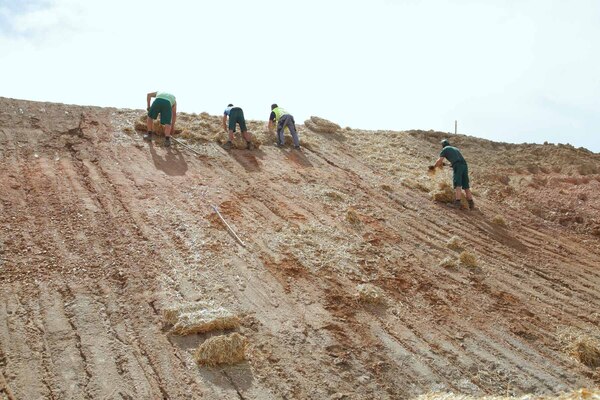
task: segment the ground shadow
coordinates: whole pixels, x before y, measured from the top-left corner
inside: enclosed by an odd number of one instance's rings
[[[248,172],[259,172],[261,169],[259,161],[257,160],[257,156],[262,154],[256,154],[256,151],[245,150],[231,149],[229,152],[230,156],[236,161]],[[262,153],[262,151],[259,152]]]
[[[310,162],[304,153],[300,150],[295,150],[295,149],[287,152],[286,156],[288,160],[302,167],[313,167],[312,163]]]
[[[186,174],[188,167],[181,151],[170,148],[172,147],[164,148],[164,158],[157,153],[153,142],[149,142],[149,147],[153,162],[156,168],[164,172],[170,176],[182,176]]]
[[[519,240],[511,234],[508,228],[499,225],[490,221],[480,210],[477,209],[472,211],[464,210],[455,210],[459,213],[464,213],[462,217],[469,220],[490,237],[498,242],[521,252],[527,252],[528,248]]]

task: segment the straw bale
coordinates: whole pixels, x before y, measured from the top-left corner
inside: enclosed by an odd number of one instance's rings
[[[180,335],[187,335],[197,333],[202,333],[217,330],[234,329],[240,326],[240,321],[239,317],[222,307],[216,308],[206,308],[180,314],[177,321],[170,332]]]
[[[446,257],[440,262],[439,266],[445,268],[455,268],[457,264],[455,259],[451,257]]]
[[[245,351],[248,344],[247,339],[238,333],[234,333],[229,335],[221,335],[210,338],[203,342],[194,353],[194,358],[199,365],[215,366],[222,364],[235,364],[245,360]]]
[[[460,255],[459,258],[462,265],[469,267],[477,267],[478,263],[476,257],[471,253],[467,251],[463,251]]]
[[[374,285],[366,283],[367,284],[361,284],[357,285],[357,289],[358,295],[357,293],[358,300],[365,303],[376,304],[380,304],[384,302],[385,298],[384,293],[382,289]]]
[[[340,126],[328,120],[315,116],[311,116],[310,119],[305,121],[304,124],[308,129],[314,132],[327,133],[335,133],[341,130]]]
[[[451,393],[431,393],[420,395],[413,400],[585,400],[600,400],[600,389],[593,389],[589,390],[584,388],[576,391],[554,395],[526,395],[517,397],[495,396],[488,396],[476,397],[467,395],[463,395]]]
[[[493,223],[500,226],[506,227],[507,225],[505,218],[501,215],[497,215],[492,219],[492,223]]]
[[[176,334],[185,335],[195,333],[199,333],[214,330],[232,329],[238,327],[240,323],[239,319],[236,315],[222,307],[215,307],[212,302],[204,302],[192,302],[167,306],[162,309],[163,320],[168,324],[173,325],[172,332]]]
[[[558,339],[562,346],[563,351],[581,363],[591,368],[595,368],[600,367],[600,340],[586,332],[572,328],[567,328],[558,333]]]
[[[447,242],[446,246],[451,250],[460,251],[464,250],[464,245],[461,239],[457,236],[452,236]]]
[[[164,321],[169,324],[173,325],[177,323],[181,315],[187,313],[209,308],[214,307],[213,303],[209,302],[187,302],[189,303],[177,304],[173,304],[165,307],[161,310]]]
[[[451,186],[445,182],[440,182],[437,189],[431,193],[433,200],[437,202],[448,203],[452,203],[455,199],[455,193]]]

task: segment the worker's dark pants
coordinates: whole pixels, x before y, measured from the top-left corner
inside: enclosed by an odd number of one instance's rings
[[[299,146],[299,138],[296,130],[295,123],[293,116],[288,114],[285,114],[279,119],[277,127],[277,138],[279,144],[284,144],[284,129],[287,127],[292,135],[294,146]]]

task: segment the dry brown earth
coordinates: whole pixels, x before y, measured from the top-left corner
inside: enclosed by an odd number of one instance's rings
[[[219,116],[181,114],[181,136],[200,156],[181,146],[162,148],[160,140],[149,146],[133,128],[143,111],[31,102],[0,98],[0,399],[405,399],[436,390],[473,395],[548,394],[600,385],[600,370],[581,364],[564,352],[557,335],[564,328],[576,329],[598,338],[600,303],[600,155],[563,145],[515,145],[449,135],[468,159],[479,211],[456,211],[431,201],[429,193],[450,176],[448,170],[428,177],[426,167],[435,159],[443,133],[427,131],[390,132],[343,129],[334,133],[317,133],[300,126],[303,152],[274,147],[262,121],[249,124],[262,146],[257,150],[223,150],[219,145]],[[248,340],[247,362],[227,367],[198,367],[193,358],[194,349],[218,332],[181,337],[169,334],[159,314],[165,305],[196,300],[212,301],[242,316],[240,331]],[[463,249],[476,256],[477,267],[439,265],[445,258],[457,259]],[[239,247],[215,215],[210,205],[215,204],[247,246]],[[360,288],[379,288],[378,301],[361,301]],[[458,236],[462,250],[446,247],[451,237]]]

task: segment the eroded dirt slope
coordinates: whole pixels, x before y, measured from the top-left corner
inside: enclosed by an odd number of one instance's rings
[[[109,399],[328,399],[404,399],[432,391],[480,394],[550,393],[599,385],[599,372],[565,355],[556,335],[565,326],[593,333],[600,322],[599,156],[581,149],[550,145],[507,145],[462,136],[451,137],[469,160],[479,211],[455,211],[430,200],[430,191],[449,178],[448,170],[428,177],[425,167],[437,158],[441,132],[371,132],[347,129],[333,134],[314,133],[301,126],[302,152],[273,147],[264,131],[264,122],[251,122],[251,130],[265,139],[258,150],[224,150],[212,139],[219,117],[182,115],[182,121],[201,121],[194,130],[181,133],[200,155],[176,145],[169,149],[143,142],[133,127],[144,112],[0,99],[0,398]],[[196,366],[190,352],[215,333],[185,337],[171,336],[162,323],[159,310],[168,303],[210,299],[242,316],[241,333],[249,339],[248,361],[232,367],[208,368]],[[457,259],[460,250],[449,249],[446,242],[454,236],[478,259],[478,267],[439,267],[443,258]],[[364,304],[357,296],[357,286],[368,282],[384,291],[384,304]],[[247,246],[238,246],[215,215],[210,205],[216,205]],[[507,226],[493,222],[500,215]]]

